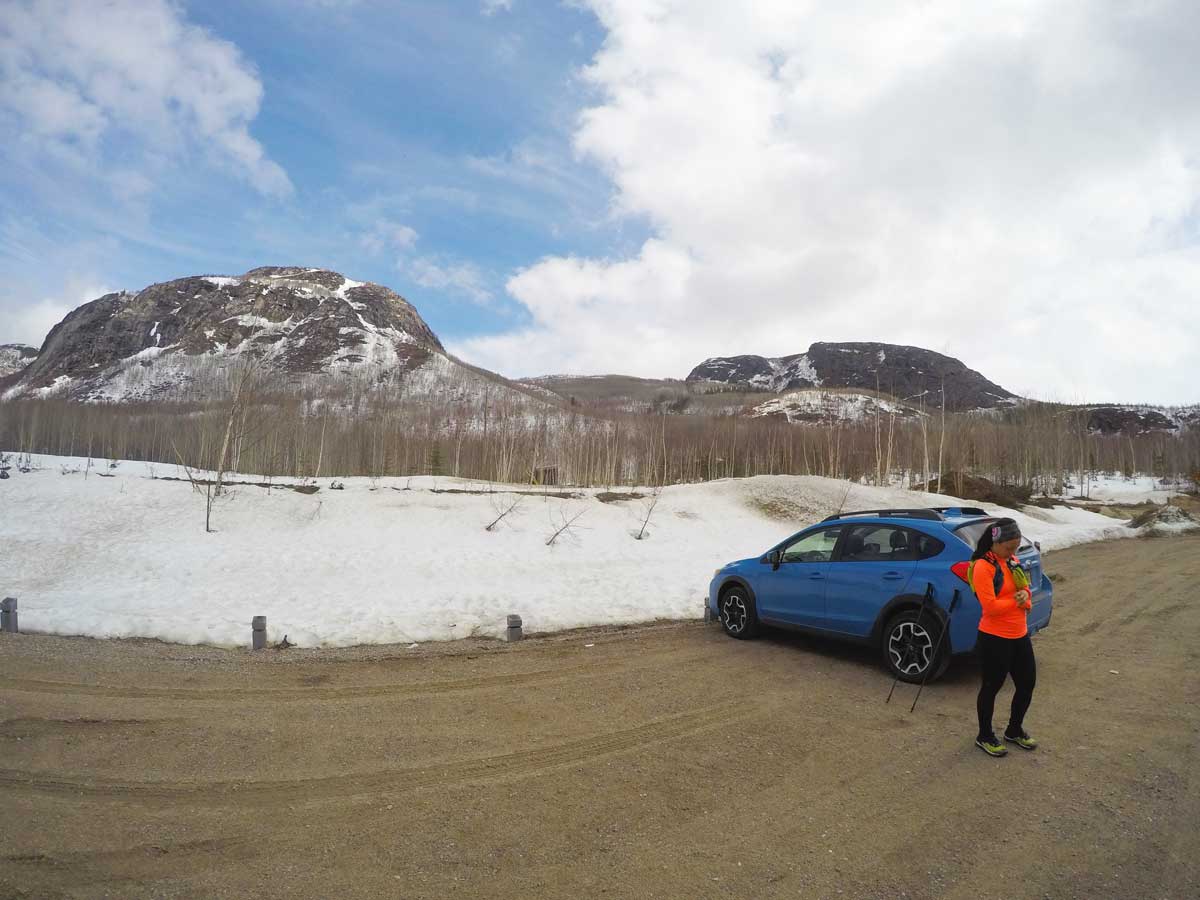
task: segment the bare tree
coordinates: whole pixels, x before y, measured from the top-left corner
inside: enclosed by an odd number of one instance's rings
[[[939,444],[938,459],[937,494],[941,494],[943,490],[942,477],[944,469],[944,453],[946,433],[946,409],[945,386],[945,377],[943,376],[941,380],[941,431]]]
[[[545,542],[546,546],[550,546],[554,544],[560,536],[571,531],[575,523],[587,511],[585,507],[573,516],[567,518],[565,514],[560,511],[559,514],[561,524],[549,537]]]
[[[518,508],[523,500],[523,496],[518,494],[510,495],[507,502],[503,501],[497,496],[493,496],[492,501],[493,510],[497,513],[496,517],[485,527],[485,531],[491,532],[495,529],[497,525]]]
[[[659,500],[662,488],[661,485],[654,489],[650,497],[644,501],[645,507],[645,514],[642,520],[641,525],[636,535],[634,536],[636,540],[642,540],[645,535],[645,531]]]

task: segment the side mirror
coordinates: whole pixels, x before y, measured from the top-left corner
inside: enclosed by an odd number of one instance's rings
[[[772,566],[773,570],[777,570],[780,566],[782,558],[782,551],[778,550],[773,550],[768,556],[768,561]]]

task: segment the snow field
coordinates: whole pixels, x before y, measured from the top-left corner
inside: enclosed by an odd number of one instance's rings
[[[1159,504],[1166,504],[1171,496],[1181,493],[1189,485],[1181,484],[1163,484],[1159,479],[1152,476],[1141,475],[1128,478],[1120,475],[1106,475],[1099,474],[1091,476],[1087,489],[1087,500],[1096,502],[1109,503],[1134,504],[1150,501]],[[1076,476],[1072,481],[1072,488],[1064,491],[1063,497],[1068,500],[1080,498],[1079,480]]]
[[[96,461],[85,479],[85,459],[34,456],[34,470],[0,481],[0,542],[5,563],[0,574],[0,595],[19,597],[22,629],[30,631],[110,637],[144,637],[191,644],[248,646],[251,616],[266,615],[271,643],[284,637],[302,647],[502,637],[507,613],[521,614],[527,632],[700,616],[712,571],[731,560],[759,555],[780,540],[838,509],[946,505],[967,501],[899,489],[855,485],[819,477],[765,476],[665,488],[641,540],[634,540],[650,499],[602,503],[594,490],[580,490],[580,500],[523,495],[518,506],[490,533],[484,527],[526,487],[506,487],[439,477],[338,479],[346,490],[330,490],[325,478],[317,494],[305,495],[280,486],[271,490],[241,483],[214,504],[214,533],[204,533],[204,497],[193,490],[175,465]],[[1064,508],[1019,513],[988,507],[1015,518],[1046,549],[1136,534],[1116,519]],[[564,521],[582,511],[582,517],[550,547],[545,542]],[[476,494],[435,493],[434,488],[489,492]]]

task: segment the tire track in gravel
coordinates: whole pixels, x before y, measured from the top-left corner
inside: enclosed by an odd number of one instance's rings
[[[21,853],[17,853],[0,856],[0,861],[21,866],[53,868],[63,867],[100,866],[144,862],[159,864],[163,858],[169,856],[172,863],[177,863],[181,858],[237,852],[239,847],[246,858],[253,856],[247,841],[239,838],[218,838],[180,842],[164,842],[160,844],[143,844],[131,847],[105,850]]]
[[[661,656],[653,662],[632,665],[618,658],[599,660],[582,665],[557,667],[525,672],[484,675],[451,680],[366,685],[328,686],[310,681],[301,686],[241,688],[199,688],[135,687],[17,678],[0,679],[0,686],[7,690],[64,696],[97,697],[126,700],[170,700],[191,702],[238,701],[249,698],[268,701],[307,701],[367,699],[397,696],[434,696],[494,688],[503,689],[561,680],[662,666],[665,659]],[[673,665],[704,659],[703,653],[681,652],[666,661]]]
[[[0,720],[0,740],[23,740],[50,736],[73,735],[85,737],[108,732],[132,733],[150,731],[166,726],[179,724],[182,720],[165,718],[155,719],[62,718],[30,716]]]
[[[9,888],[15,898],[26,896],[21,890],[32,878],[58,887],[77,890],[82,887],[106,886],[105,896],[112,896],[108,891],[118,890],[117,896],[129,896],[130,885],[146,879],[160,879],[168,871],[173,879],[205,872],[228,861],[249,861],[259,856],[259,847],[253,838],[224,836],[208,839],[143,843],[123,848],[93,850],[16,853],[0,856],[0,863],[8,872],[0,871],[0,895],[7,896],[2,889]],[[28,896],[68,896],[60,893],[39,893]]]
[[[207,783],[135,782],[0,769],[0,789],[120,800],[180,802],[203,805],[280,804],[355,799],[460,783],[525,777],[560,767],[580,764],[739,721],[759,711],[761,707],[738,700],[551,747],[527,750],[436,766],[389,770],[372,773],[289,780],[211,782]]]

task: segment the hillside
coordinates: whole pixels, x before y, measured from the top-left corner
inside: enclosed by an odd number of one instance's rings
[[[447,355],[440,341],[411,304],[385,286],[355,281],[330,270],[294,267],[260,267],[238,276],[192,276],[152,285],[140,291],[109,294],[78,307],[52,329],[31,365],[11,372],[2,384],[4,398],[59,397],[81,401],[135,402],[209,401],[227,393],[235,373],[252,364],[264,392],[305,393],[329,396],[340,392],[389,391],[404,393],[405,399],[459,399],[483,392],[525,403],[546,403],[508,381],[465,364]]]
[[[706,382],[774,393],[807,388],[847,388],[879,391],[906,402],[940,409],[944,403],[949,412],[993,408],[1012,404],[1018,397],[954,358],[922,348],[874,342],[848,343],[816,342],[804,353],[783,357],[741,356],[710,358],[694,368],[687,378],[688,382]]]

